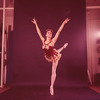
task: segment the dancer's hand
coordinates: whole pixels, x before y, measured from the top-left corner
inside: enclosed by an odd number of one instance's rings
[[[63,23],[64,24],[65,24],[71,19],[68,18],[64,20]]]
[[[65,43],[63,47],[64,48],[66,48],[68,45],[68,43]]]
[[[34,18],[33,17],[32,23],[37,24],[37,20]]]

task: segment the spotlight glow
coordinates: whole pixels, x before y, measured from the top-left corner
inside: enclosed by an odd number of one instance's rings
[[[100,32],[98,32],[98,36],[100,39]]]

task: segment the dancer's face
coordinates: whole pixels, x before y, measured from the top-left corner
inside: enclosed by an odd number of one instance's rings
[[[52,32],[50,30],[46,32],[46,36],[47,38],[51,38],[52,36]]]

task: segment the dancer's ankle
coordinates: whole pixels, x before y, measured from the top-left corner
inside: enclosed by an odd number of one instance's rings
[[[53,95],[54,95],[54,91],[53,86],[50,86],[50,94]]]
[[[50,86],[50,88],[53,88],[53,86]]]

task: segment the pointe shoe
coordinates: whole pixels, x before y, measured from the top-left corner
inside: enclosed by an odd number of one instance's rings
[[[54,91],[53,87],[50,87],[50,94],[53,95],[54,95]]]
[[[66,48],[68,45],[68,43],[65,43],[63,47]]]

